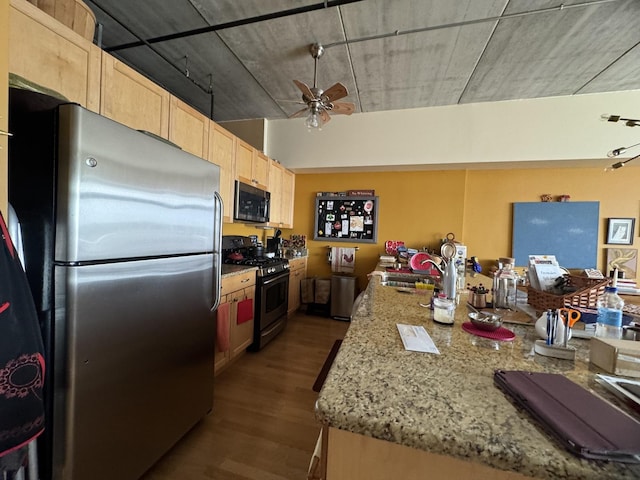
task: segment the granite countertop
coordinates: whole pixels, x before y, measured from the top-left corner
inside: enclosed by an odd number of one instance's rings
[[[426,291],[402,292],[395,287],[381,286],[379,276],[371,279],[316,403],[316,418],[325,425],[427,451],[481,463],[498,469],[514,471],[531,477],[570,479],[640,478],[640,466],[584,460],[572,455],[541,430],[529,416],[515,407],[492,382],[495,369],[537,371],[563,374],[573,381],[589,389],[601,392],[588,363],[588,340],[572,339],[569,343],[579,349],[575,362],[539,356],[533,353],[533,343],[537,338],[531,325],[504,324],[517,335],[512,342],[499,342],[466,333],[460,326],[467,320],[466,293],[462,293],[453,327],[432,322],[430,309],[419,306],[430,298]],[[423,325],[440,351],[440,355],[404,351],[396,323]]]
[[[246,273],[250,271],[256,271],[258,267],[252,266],[239,265],[231,264],[223,264],[221,268],[221,278],[225,278]]]

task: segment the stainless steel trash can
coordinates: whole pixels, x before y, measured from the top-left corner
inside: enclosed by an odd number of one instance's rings
[[[356,284],[356,276],[335,274],[331,278],[331,302],[330,315],[332,318],[346,320],[350,321],[355,298]]]

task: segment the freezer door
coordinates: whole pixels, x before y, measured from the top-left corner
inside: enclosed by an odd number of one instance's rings
[[[56,291],[54,367],[53,480],[136,480],[211,409],[213,394],[213,359],[215,320],[211,313],[212,255],[195,256],[73,267],[55,267]]]
[[[214,250],[214,224],[222,220],[215,217],[215,192],[219,190],[219,167],[160,140],[127,127],[75,105],[60,105],[58,116],[59,141],[58,146],[55,259],[59,262],[89,262],[97,260],[127,259],[197,252],[210,252]]]

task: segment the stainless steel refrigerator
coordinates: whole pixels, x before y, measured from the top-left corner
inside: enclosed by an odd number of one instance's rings
[[[215,313],[219,297],[222,204],[219,195],[219,168],[160,140],[134,130],[70,103],[52,108],[26,108],[21,105],[33,103],[11,95],[11,127],[14,133],[9,148],[9,197],[23,229],[26,271],[37,307],[45,343],[47,367],[45,388],[47,404],[45,437],[39,442],[42,478],[57,480],[137,479],[212,409]]]

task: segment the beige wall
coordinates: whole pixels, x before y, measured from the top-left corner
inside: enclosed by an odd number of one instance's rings
[[[619,146],[629,146],[640,141],[636,129],[601,121],[600,116],[605,113],[637,118],[632,106],[640,104],[640,90],[621,92],[459,105],[335,116],[321,131],[307,132],[302,118],[269,121],[267,125],[267,154],[296,173],[318,173],[330,169],[363,168],[369,171],[387,168],[391,164],[397,171],[407,166],[434,166],[440,169],[479,167],[508,168],[514,164],[527,166],[528,162],[554,162],[558,166],[575,166],[575,160],[581,160],[584,166],[604,166],[606,152]]]
[[[378,241],[376,245],[309,240],[309,276],[328,276],[331,272],[326,260],[327,246],[358,246],[356,269],[361,289],[366,285],[366,274],[374,268],[387,240],[403,240],[409,247],[438,246],[441,238],[451,231],[468,247],[469,255],[478,256],[485,269],[493,264],[498,257],[511,255],[512,216],[512,202],[539,201],[542,194],[570,195],[572,201],[599,201],[601,219],[599,228],[598,267],[604,270],[605,256],[606,217],[625,217],[638,218],[640,207],[640,166],[630,166],[607,173],[601,168],[579,168],[517,169],[351,173],[335,174],[297,174],[296,181],[294,229],[283,232],[285,239],[290,233],[305,234],[312,240],[316,191],[342,191],[350,189],[373,189],[380,198]],[[632,248],[637,248],[640,244],[637,225]]]

